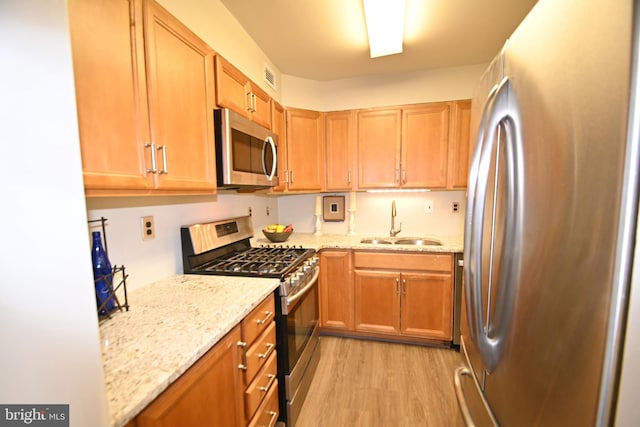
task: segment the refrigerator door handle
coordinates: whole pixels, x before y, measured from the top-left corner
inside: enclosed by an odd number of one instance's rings
[[[479,424],[474,420],[471,409],[468,405],[464,390],[463,381],[463,377],[469,377],[469,381],[473,382],[477,396],[479,396],[483,408],[482,412],[484,419],[479,422],[480,425],[488,424],[492,426],[498,426],[498,424],[471,370],[465,366],[457,368],[454,372],[454,388],[458,404],[466,427],[475,427]]]
[[[479,144],[474,160],[473,171],[474,175],[473,190],[469,194],[472,203],[468,212],[468,224],[470,231],[465,239],[465,249],[469,249],[470,268],[467,287],[468,311],[471,336],[489,373],[495,369],[501,357],[514,306],[520,268],[520,258],[519,249],[522,243],[522,228],[524,175],[522,153],[521,123],[518,105],[509,78],[505,77],[492,92],[486,106],[486,115],[483,119],[479,134]],[[491,179],[491,161],[497,139],[498,128],[504,130],[504,147],[505,151],[504,166],[506,205],[504,240],[500,258],[491,262],[500,262],[500,273],[497,279],[498,290],[494,304],[495,316],[483,325],[482,280],[482,260],[483,226],[488,186]],[[486,313],[492,312],[488,306]]]

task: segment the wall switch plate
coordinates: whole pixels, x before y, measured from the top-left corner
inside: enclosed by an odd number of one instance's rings
[[[152,216],[141,217],[142,235],[142,240],[150,240],[155,238],[155,234],[154,217]]]
[[[434,212],[434,204],[433,200],[426,200],[424,203],[424,213],[429,214]]]

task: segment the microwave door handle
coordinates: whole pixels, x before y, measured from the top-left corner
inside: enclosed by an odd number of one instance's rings
[[[271,181],[274,177],[277,170],[277,153],[276,146],[271,136],[268,136],[265,140],[263,144],[263,150],[262,161],[264,174],[268,176],[268,180]],[[273,162],[271,166],[271,172],[267,171],[267,166],[265,161],[266,155],[267,145],[271,148]]]

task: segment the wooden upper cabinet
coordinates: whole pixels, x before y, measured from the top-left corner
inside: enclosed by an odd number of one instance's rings
[[[358,178],[358,188],[362,189],[379,188],[393,188],[399,186],[400,172],[401,119],[402,114],[400,109],[389,109],[387,110],[364,110],[357,113],[358,128],[357,143]]]
[[[468,175],[470,159],[470,130],[471,100],[461,100],[452,102],[452,108],[451,133],[449,148],[449,158],[448,169],[447,188],[454,189],[467,187]]]
[[[353,111],[328,112],[325,117],[326,183],[326,190],[330,191],[351,190],[355,188],[355,160],[354,151],[356,142],[355,137],[356,132],[355,125],[356,117]]]
[[[271,130],[271,100],[268,94],[252,82],[240,71],[218,54],[215,58],[216,74],[216,102],[218,106],[230,109]]]
[[[106,195],[158,193],[210,193],[215,191],[215,162],[213,146],[213,51],[169,13],[153,1],[123,0],[95,1],[69,0],[69,13],[84,182],[87,196]]]
[[[293,191],[322,191],[324,182],[324,135],[323,114],[315,111],[296,109],[286,109],[287,160],[288,166],[288,190]]]
[[[149,140],[148,117],[143,41],[142,0],[121,0],[101,1],[69,0],[68,10],[74,69],[79,131],[85,190],[130,189],[147,190],[153,188],[153,177],[145,171],[151,165],[149,151],[145,152],[145,145]]]
[[[272,187],[271,191],[276,192],[282,192],[287,190],[287,181],[288,175],[287,170],[287,150],[285,124],[285,115],[284,108],[278,103],[272,100],[271,106],[272,110],[271,117],[271,130],[278,135],[277,160],[277,172],[279,179],[279,185]]]
[[[151,142],[155,145],[158,174],[157,188],[167,190],[213,190],[215,186],[215,157],[213,128],[214,88],[214,52],[206,44],[175,18],[155,2],[149,0],[145,5],[145,32],[150,118]]]
[[[412,108],[403,109],[402,117],[401,171],[400,186],[404,188],[445,188],[447,181],[447,164],[449,140],[449,125],[450,107],[449,103],[431,103]]]

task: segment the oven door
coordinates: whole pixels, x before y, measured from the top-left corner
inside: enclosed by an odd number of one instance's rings
[[[320,356],[319,333],[319,313],[318,280],[319,270],[317,266],[313,276],[301,290],[287,299],[283,298],[283,312],[286,312],[286,332],[288,366],[289,368],[285,375],[285,384],[287,420],[287,426],[293,426],[298,416],[314,375]]]

